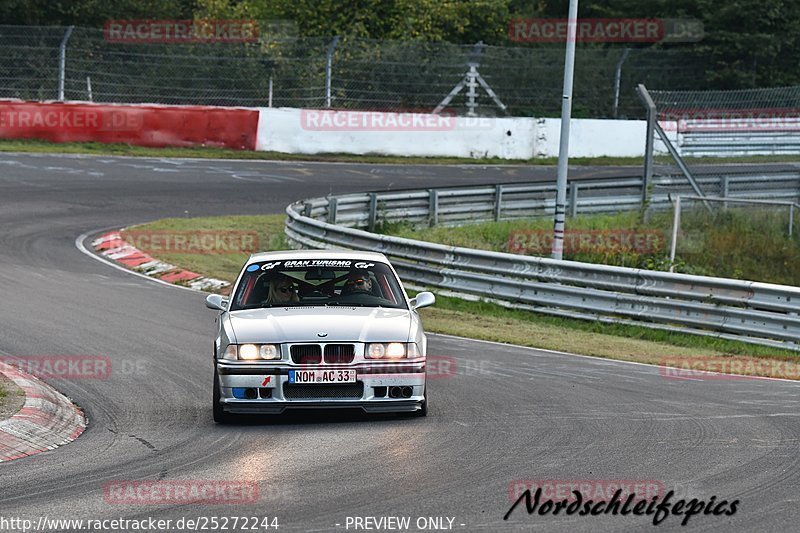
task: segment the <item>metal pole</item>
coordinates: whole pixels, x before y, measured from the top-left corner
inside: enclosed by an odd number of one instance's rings
[[[569,149],[569,137],[572,101],[572,97],[577,20],[578,0],[570,0],[568,20],[568,27],[565,60],[560,139],[557,178],[557,188],[554,221],[554,234],[552,248],[552,258],[560,261],[563,257],[563,249],[566,203],[566,196]]]
[[[793,204],[789,206],[790,210],[789,217],[789,237],[792,237],[793,233],[793,212],[794,206]]]
[[[64,36],[60,44],[59,78],[58,101],[64,101],[65,79],[65,60],[66,46],[74,28],[74,26],[69,26],[66,31]]]
[[[478,115],[477,114],[474,109],[479,105],[476,103],[477,93],[476,89],[478,84],[476,80],[478,75],[475,63],[469,63],[469,70],[467,74],[467,101],[466,105],[468,109],[467,116],[473,117]]]
[[[681,197],[677,196],[676,198],[671,239],[670,254],[670,272],[674,272],[674,266],[676,250],[677,234],[680,223],[681,205]]]
[[[92,88],[91,83],[91,79],[88,75],[86,79],[87,85],[88,101],[93,102]]]
[[[642,190],[642,205],[643,207],[647,204],[650,185],[652,180],[653,164],[654,139],[655,131],[656,106],[643,84],[637,85],[637,93],[647,109],[646,139]]]
[[[622,55],[619,60],[616,66],[615,72],[614,85],[614,94],[613,113],[613,117],[616,119],[618,115],[619,97],[620,92],[621,76],[621,71],[623,64],[627,58],[630,52],[630,48],[625,48]]]
[[[339,36],[335,36],[332,40],[327,50],[326,67],[326,107],[331,108],[331,89],[332,67],[332,63],[333,55],[339,39]]]
[[[272,76],[270,76],[269,81],[268,103],[268,107],[272,109],[273,89],[273,80]]]

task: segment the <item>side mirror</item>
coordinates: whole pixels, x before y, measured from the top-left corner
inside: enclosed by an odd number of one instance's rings
[[[210,309],[221,311],[226,311],[229,302],[220,295],[216,294],[210,294],[206,299],[206,307]]]
[[[426,291],[417,294],[417,296],[410,301],[412,309],[418,309],[429,306],[433,305],[435,302],[435,296],[433,293]]]

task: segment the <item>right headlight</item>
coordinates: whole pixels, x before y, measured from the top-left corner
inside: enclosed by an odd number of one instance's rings
[[[278,360],[281,358],[279,346],[274,344],[252,344],[248,343],[239,345],[235,344],[228,345],[224,351],[222,359],[232,361],[238,361]]]
[[[393,342],[389,343],[370,343],[366,345],[365,354],[365,358],[370,359],[385,359],[389,360],[407,358],[414,358],[419,356],[418,349],[416,343],[408,343]]]

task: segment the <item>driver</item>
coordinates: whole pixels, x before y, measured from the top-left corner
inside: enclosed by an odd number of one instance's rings
[[[299,300],[296,287],[295,286],[292,279],[285,275],[281,275],[270,280],[267,302],[272,303],[281,303],[298,302]]]
[[[371,294],[372,288],[372,282],[367,272],[353,272],[348,275],[348,277],[342,289],[342,295],[358,293],[364,293]]]

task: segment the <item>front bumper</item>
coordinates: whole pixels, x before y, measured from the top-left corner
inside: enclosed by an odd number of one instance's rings
[[[359,408],[368,413],[401,412],[414,412],[422,409],[425,398],[426,373],[424,359],[412,362],[392,363],[361,363],[346,365],[304,366],[288,365],[239,364],[216,361],[220,392],[220,402],[226,412],[241,414],[279,414],[289,409],[330,408],[344,409]],[[310,369],[341,370],[356,370],[356,384],[297,385],[289,383],[289,370],[305,370]],[[392,397],[394,392],[401,393],[398,397]]]

